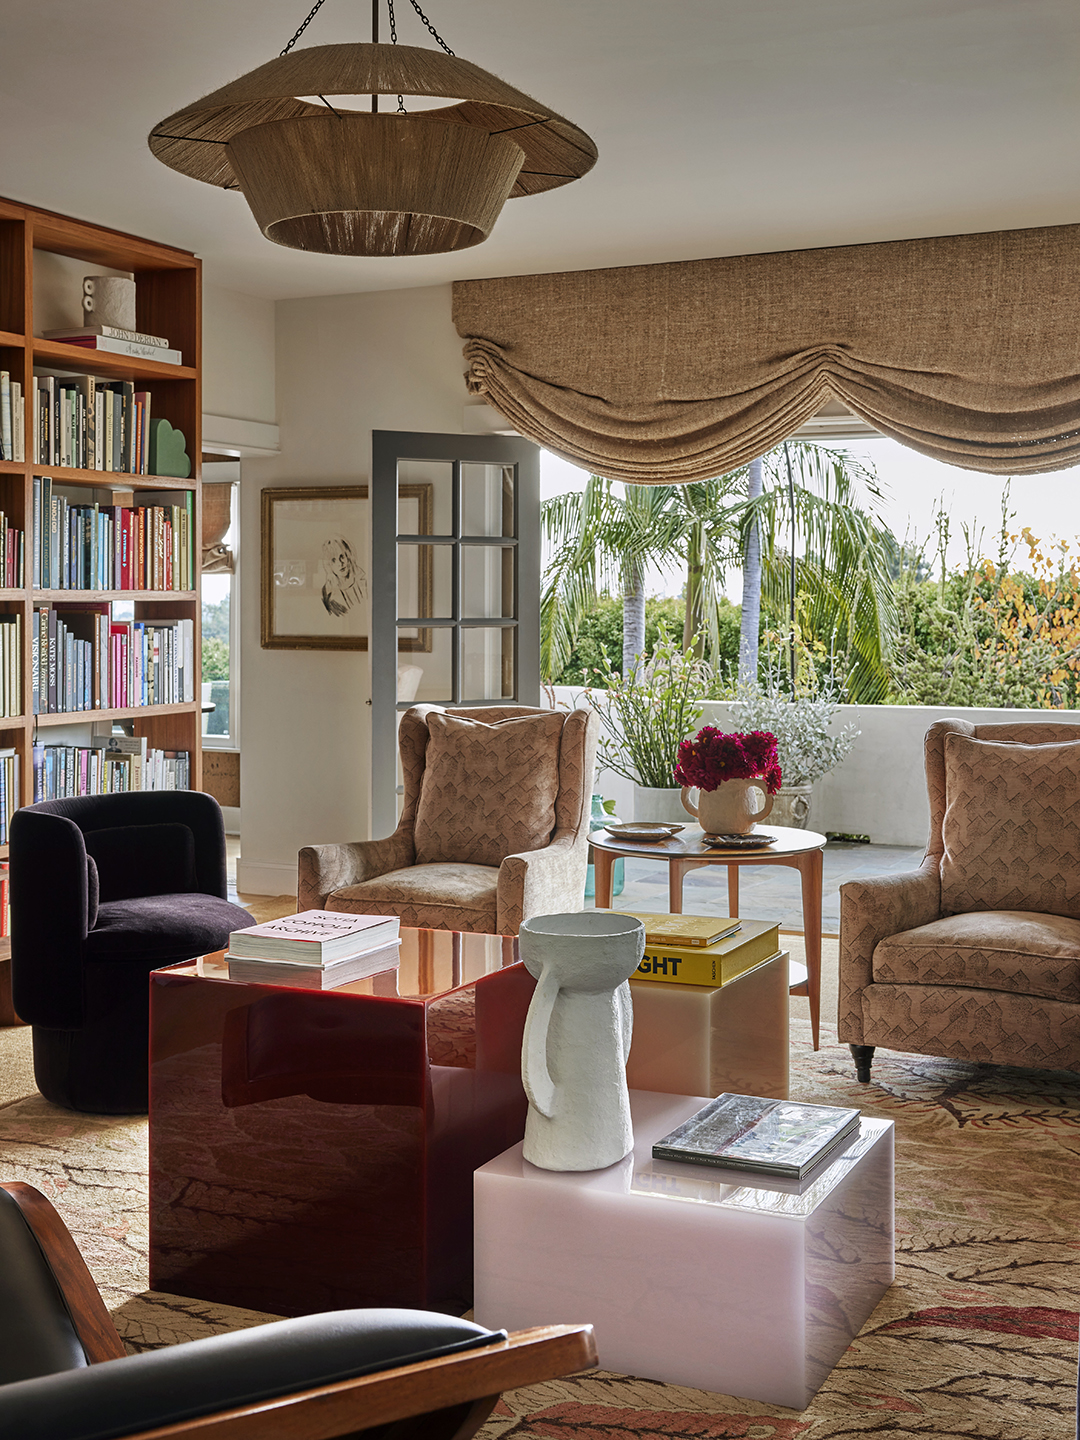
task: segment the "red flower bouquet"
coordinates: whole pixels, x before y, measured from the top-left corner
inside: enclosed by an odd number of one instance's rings
[[[673,777],[680,786],[712,792],[724,781],[739,779],[763,781],[769,795],[775,795],[781,786],[782,776],[778,758],[776,737],[769,731],[725,734],[712,726],[704,726],[693,739],[682,740]]]

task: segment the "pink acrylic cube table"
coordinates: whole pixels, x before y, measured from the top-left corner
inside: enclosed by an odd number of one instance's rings
[[[893,1124],[864,1118],[859,1138],[837,1159],[801,1183],[750,1177],[734,1171],[651,1160],[651,1145],[705,1103],[701,1098],[634,1091],[631,1096],[637,1142],[634,1154],[606,1170],[562,1174],[541,1170],[523,1161],[520,1143],[480,1168],[475,1175],[475,1320],[484,1325],[514,1329],[560,1321],[594,1323],[602,1368],[803,1410],[873,1311],[893,1280]]]

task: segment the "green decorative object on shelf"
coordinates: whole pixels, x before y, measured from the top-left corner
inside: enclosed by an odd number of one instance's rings
[[[168,421],[160,418],[150,421],[149,474],[185,479],[191,476],[191,460],[186,451],[186,439],[182,431],[173,427]]]

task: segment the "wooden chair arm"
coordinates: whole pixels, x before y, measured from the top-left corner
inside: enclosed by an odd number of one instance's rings
[[[21,1182],[7,1182],[1,1186],[15,1201],[47,1260],[69,1311],[77,1335],[91,1364],[125,1356],[126,1350],[85,1262],[59,1214],[48,1199],[32,1186]]]
[[[512,1333],[507,1341],[248,1405],[135,1434],[125,1440],[335,1440],[368,1428],[448,1411],[446,1428],[425,1424],[415,1432],[431,1438],[467,1440],[487,1417],[501,1392],[596,1366],[597,1355],[592,1325],[539,1327]],[[411,1426],[394,1431],[395,1440],[410,1433]]]

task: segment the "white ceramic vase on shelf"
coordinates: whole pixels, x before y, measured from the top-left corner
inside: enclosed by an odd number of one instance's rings
[[[681,793],[678,787],[669,788],[655,788],[645,787],[635,784],[634,789],[634,811],[633,818],[635,822],[685,823],[685,813],[681,801]]]
[[[754,824],[768,816],[773,808],[773,797],[768,794],[765,784],[759,780],[732,779],[721,782],[713,791],[700,790],[697,806],[688,799],[692,789],[684,787],[681,792],[681,801],[687,812],[694,816],[706,834],[744,834],[749,832]]]
[[[628,979],[640,963],[644,948],[644,925],[630,916],[592,912],[534,917],[522,923],[519,933],[520,957],[537,982],[526,1020],[522,1051],[522,1077],[529,1103],[523,1150],[524,1158],[537,1167],[558,1171],[582,1171],[607,1167],[624,1158],[634,1147],[625,1069],[632,1036],[632,1005]]]

